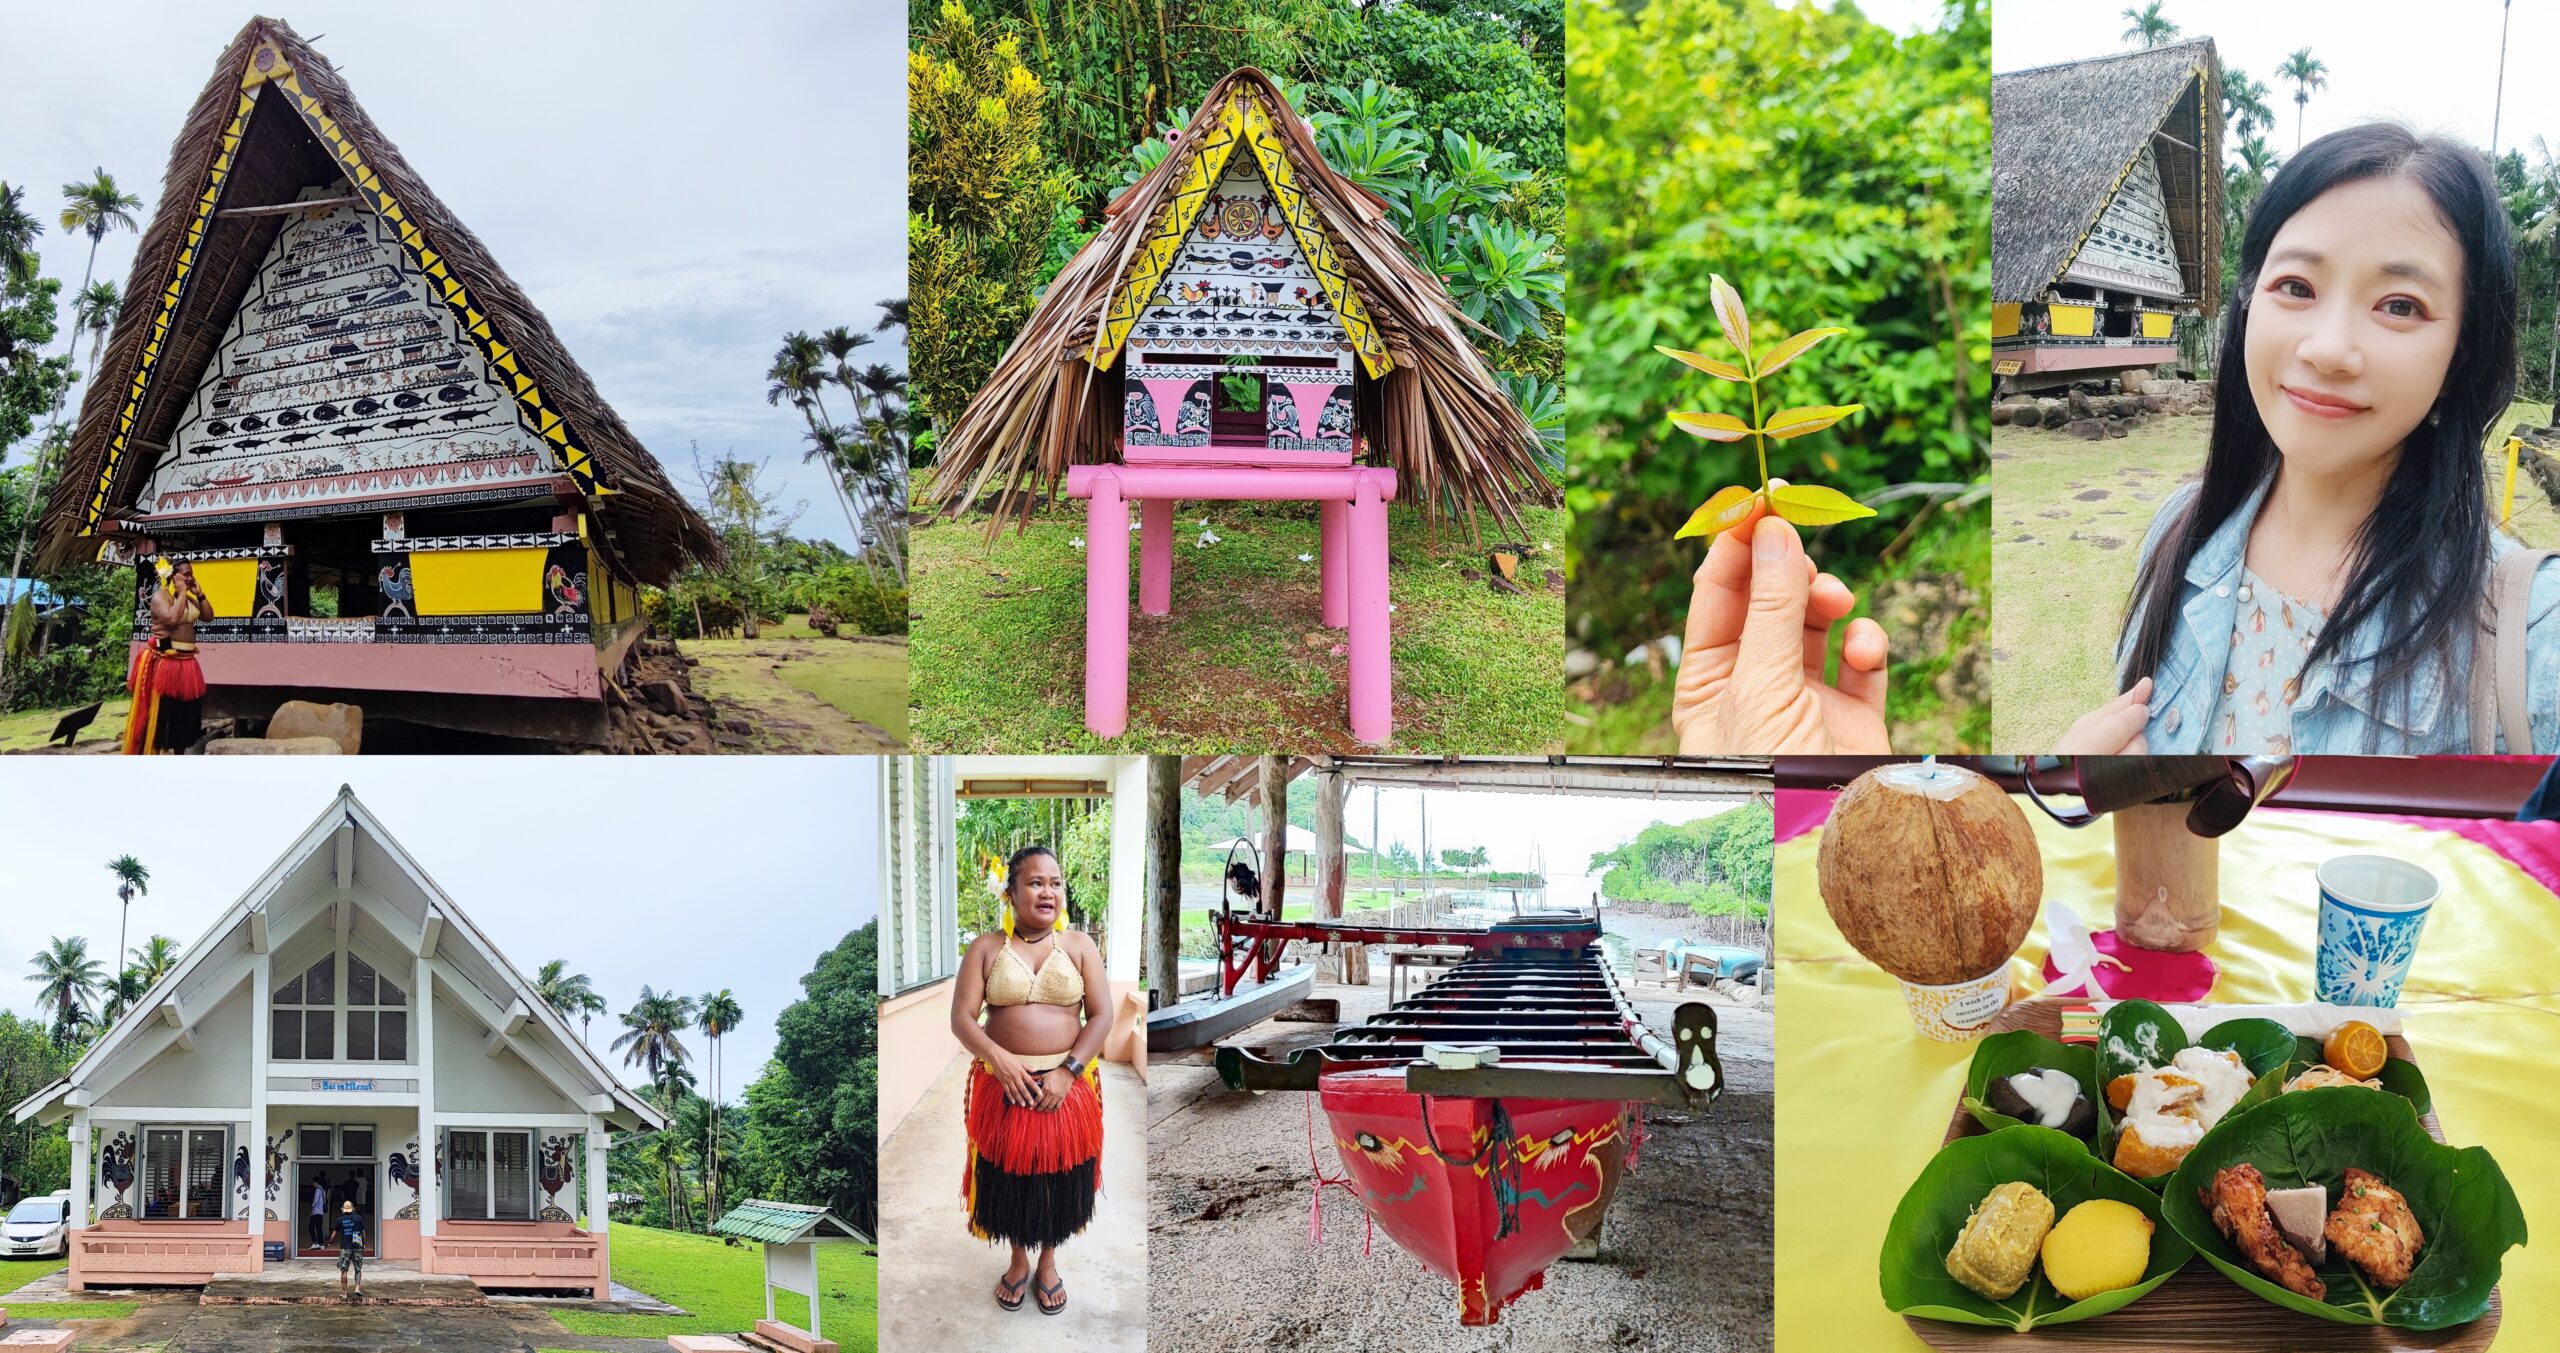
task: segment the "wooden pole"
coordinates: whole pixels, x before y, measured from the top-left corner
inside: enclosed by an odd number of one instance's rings
[[[1143,974],[1151,1009],[1163,1009],[1180,999],[1179,960],[1182,892],[1180,818],[1181,757],[1173,755],[1153,755],[1148,762],[1148,932]]]
[[[1314,912],[1319,918],[1338,919],[1344,914],[1346,883],[1345,813],[1347,788],[1338,767],[1326,763],[1318,769],[1315,806],[1316,862],[1318,886]],[[1346,984],[1367,985],[1368,977],[1365,945],[1346,945],[1341,955],[1341,980]]]
[[[1263,838],[1263,903],[1273,917],[1282,917],[1285,892],[1287,835],[1287,791],[1286,758],[1265,754],[1258,759],[1259,786],[1265,818]]]

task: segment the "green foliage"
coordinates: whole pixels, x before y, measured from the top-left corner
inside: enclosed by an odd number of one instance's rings
[[[1005,863],[1016,850],[1033,845],[1045,846],[1057,856],[1067,886],[1069,923],[1090,924],[1107,892],[1109,868],[1109,809],[1107,800],[1057,799],[985,799],[963,803],[956,827],[955,845],[960,927],[964,933],[991,933],[1001,928],[1003,897],[990,882],[1001,883]]]
[[[687,1312],[679,1317],[567,1309],[552,1313],[560,1328],[584,1341],[605,1338],[651,1341],[663,1348],[668,1337],[683,1334],[731,1334],[751,1327],[765,1311],[760,1247],[618,1222],[611,1231],[610,1259],[614,1281],[648,1293]],[[833,1239],[816,1245],[815,1256],[821,1311],[819,1323],[827,1337],[849,1351],[877,1348],[877,1248]],[[806,1323],[804,1297],[776,1292],[777,1314],[788,1323]]]
[[[947,0],[929,22],[920,14],[912,30],[922,36],[908,59],[910,360],[914,401],[921,416],[944,423],[958,415],[1032,308],[1040,287],[1068,255],[1057,247],[1071,186],[1043,142],[1051,89],[1022,63],[1020,38],[975,19],[957,0]]]
[[[43,1022],[0,1010],[0,1099],[12,1105],[63,1076],[81,1051],[78,1047],[64,1047],[50,1037]],[[41,1125],[0,1120],[0,1175],[17,1180],[28,1193],[48,1192],[66,1186],[68,1179],[68,1145],[65,1124]]]
[[[23,283],[15,281],[0,283],[0,453],[31,434],[37,419],[52,409],[73,378],[70,357],[43,355],[57,336],[57,304],[63,284],[55,279],[38,277]]]
[[[819,958],[801,982],[804,996],[779,1013],[775,1056],[747,1093],[747,1117],[739,1161],[742,1176],[725,1195],[824,1205],[865,1232],[877,1234],[877,922],[851,932]]]
[[[871,577],[847,564],[810,573],[789,581],[783,590],[793,609],[810,614],[812,627],[824,633],[837,626],[867,635],[905,634],[908,627],[908,603],[906,590]]]
[[[1681,627],[1698,553],[1674,537],[1695,506],[1751,471],[1743,448],[1701,447],[1668,421],[1707,388],[1708,377],[1669,370],[1651,352],[1713,331],[1712,275],[1743,276],[1751,312],[1792,330],[1823,322],[1846,328],[1825,352],[1859,373],[1864,415],[1826,439],[1815,460],[1823,480],[1862,500],[1893,484],[1967,485],[1988,473],[1982,416],[1989,394],[1989,141],[1988,6],[1952,0],[1937,30],[1901,39],[1842,5],[1835,13],[1761,0],[1652,0],[1636,7],[1568,0],[1572,187],[1566,236],[1572,292],[1565,349],[1576,378],[1569,390],[1570,636],[1610,659]],[[1950,495],[1934,491],[1884,504],[1880,516],[1826,528],[1815,548],[1824,565],[1859,591],[1942,528],[1987,540],[1987,509],[1939,507]],[[1929,698],[1954,649],[1911,650],[1929,658],[1896,662],[1891,713],[1898,725],[1908,703]],[[1814,375],[1800,362],[1762,390],[1781,407],[1822,403]]]
[[[1702,915],[1739,915],[1759,920],[1769,915],[1774,866],[1774,816],[1768,804],[1756,802],[1706,818],[1678,825],[1650,824],[1622,847],[1593,855],[1589,868],[1605,869],[1600,890],[1608,900],[1685,906]]]

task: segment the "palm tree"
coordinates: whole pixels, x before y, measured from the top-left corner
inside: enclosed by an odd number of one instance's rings
[[[2293,101],[2297,104],[2297,151],[2301,145],[2303,111],[2312,92],[2325,89],[2328,70],[2325,63],[2310,57],[2311,49],[2306,46],[2291,53],[2279,67],[2276,78],[2294,83]]]
[[[182,947],[169,936],[155,934],[147,939],[145,946],[132,950],[133,968],[143,976],[146,991],[155,986],[174,970]]]
[[[148,895],[149,870],[132,855],[126,854],[111,860],[106,866],[117,879],[116,892],[121,904],[119,938],[116,953],[122,955],[125,951],[125,930],[131,902],[136,895]]]
[[[742,1008],[728,988],[701,997],[698,1027],[708,1040],[712,1091],[709,1104],[707,1137],[708,1149],[705,1182],[707,1215],[715,1218],[721,1214],[718,1200],[720,1175],[719,1130],[721,1111],[721,1038],[744,1021]]]
[[[2120,36],[2130,42],[2137,42],[2145,51],[2165,44],[2179,35],[2180,27],[2161,14],[2162,0],[2152,0],[2140,12],[2128,6],[2120,14],[2132,24]]]
[[[822,444],[835,425],[823,406],[823,389],[833,378],[825,366],[826,349],[822,342],[802,330],[786,334],[767,371],[769,406],[788,400],[805,416],[812,441]],[[838,474],[829,474],[830,487],[858,538],[863,526]],[[804,460],[818,459],[814,451],[804,454]],[[845,333],[840,328],[829,333]]]
[[[626,1032],[615,1038],[608,1048],[625,1054],[625,1065],[644,1069],[652,1085],[658,1087],[664,1097],[661,1104],[671,1114],[678,1095],[675,1073],[682,1071],[689,1056],[680,1034],[694,1023],[695,1005],[693,997],[658,993],[645,984],[638,999],[620,1018]],[[679,1185],[672,1150],[662,1146],[662,1186],[671,1208],[675,1206]]]
[[[2542,245],[2551,252],[2556,280],[2560,280],[2560,149],[2538,134],[2532,141],[2537,161],[2528,175],[2528,191],[2539,199],[2539,220],[2524,228],[2518,235],[2519,248]],[[2544,393],[2560,408],[2560,294],[2556,294],[2553,318],[2553,340]],[[2554,425],[2560,425],[2560,412],[2554,412]]]
[[[24,209],[24,189],[0,180],[0,272],[4,272],[6,283],[15,286],[29,286],[38,275],[40,259],[34,249],[34,240],[42,231],[42,223]]]
[[[874,302],[883,314],[875,325],[875,332],[886,331],[894,327],[904,333],[908,326],[908,297],[898,297]]]
[[[2493,98],[2493,128],[2488,155],[2494,164],[2496,157],[2503,98],[2503,77],[2512,5],[2512,0],[2502,0],[2501,41],[2496,92]]]
[[[110,331],[121,305],[120,289],[111,281],[100,281],[93,284],[75,299],[75,324],[87,329],[92,338],[92,351],[89,369],[93,374],[97,371],[103,343]]]
[[[142,198],[123,193],[108,172],[99,167],[90,181],[67,183],[62,186],[65,205],[59,216],[61,229],[88,234],[91,246],[80,287],[75,296],[87,294],[94,277],[95,254],[105,235],[115,230],[139,231],[139,224],[134,212],[144,205]],[[65,358],[70,357],[77,334],[77,325],[67,336]],[[58,420],[63,397],[57,394],[53,419]]]
[[[573,1016],[582,1008],[582,998],[593,991],[591,979],[583,973],[568,974],[564,958],[545,962],[537,972],[534,984],[535,994],[564,1017]]]
[[[102,1026],[111,1026],[147,994],[148,986],[140,969],[129,965],[122,969],[105,987],[107,997],[100,1010],[99,1021]]]
[[[2224,71],[2222,100],[2227,122],[2244,138],[2272,128],[2273,113],[2266,101],[2270,92],[2265,84],[2235,68]]]
[[[103,982],[102,966],[88,955],[86,939],[54,937],[50,948],[35,955],[30,965],[36,970],[27,979],[40,984],[38,1005],[53,1008],[52,1036],[58,1046],[66,1046],[89,1016],[92,1003]]]

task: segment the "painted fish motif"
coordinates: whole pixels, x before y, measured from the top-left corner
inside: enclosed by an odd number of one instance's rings
[[[328,421],[336,419],[342,411],[332,403],[323,402],[312,410],[312,417],[321,421]]]
[[[392,402],[396,407],[404,409],[413,409],[425,404],[427,400],[413,391],[405,391],[395,397]]]
[[[458,384],[451,384],[440,388],[437,394],[438,399],[445,402],[459,402],[469,398],[468,388]]]
[[[379,412],[384,406],[380,401],[370,398],[364,398],[356,401],[351,407],[352,412],[361,416],[369,416]]]
[[[275,421],[278,426],[290,427],[298,424],[304,420],[304,415],[298,411],[292,410],[287,410],[278,414]]]
[[[467,422],[475,420],[481,416],[477,411],[458,410],[443,415],[440,421],[453,422]]]
[[[333,430],[331,434],[342,438],[357,436],[370,430],[370,425],[358,424],[343,426]]]
[[[216,420],[206,424],[206,432],[214,436],[226,436],[231,430],[231,426],[227,421]]]
[[[409,428],[423,425],[430,420],[405,416],[387,421],[382,426],[391,429],[404,431]]]
[[[265,420],[253,414],[242,419],[239,424],[240,429],[253,432],[263,430],[266,426]]]
[[[263,439],[252,438],[241,440],[233,443],[231,449],[236,451],[241,450],[250,450],[270,443]]]
[[[284,436],[280,440],[284,443],[290,445],[314,438],[321,434],[310,432],[298,432]]]

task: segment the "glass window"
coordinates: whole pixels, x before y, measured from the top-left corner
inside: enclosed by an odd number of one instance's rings
[[[384,1010],[379,1012],[378,1039],[378,1061],[406,1061],[409,1056],[406,1034],[408,1014],[402,1010]]]
[[[489,1214],[489,1182],[488,1133],[454,1131],[447,1134],[447,1153],[448,1219],[486,1219]]]
[[[339,1158],[349,1160],[368,1160],[374,1157],[374,1129],[369,1126],[343,1126],[338,1129]]]
[[[303,1055],[303,1024],[300,1010],[278,1009],[272,1012],[270,1057],[280,1060],[300,1060]]]
[[[531,1221],[533,1214],[533,1142],[531,1132],[454,1129],[446,1132],[446,1219]]]
[[[143,1134],[143,1159],[139,1175],[144,1219],[220,1220],[227,1216],[228,1191],[226,1169],[230,1131],[222,1127],[145,1127]]]
[[[340,956],[335,953],[317,960],[276,989],[271,1027],[271,1058],[290,1061],[404,1061],[409,1058],[407,994],[403,987],[355,953],[344,953],[343,1004],[337,968]]]
[[[304,1159],[332,1159],[336,1154],[334,1143],[334,1128],[329,1125],[301,1124],[296,1129],[299,1144],[298,1155]]]

